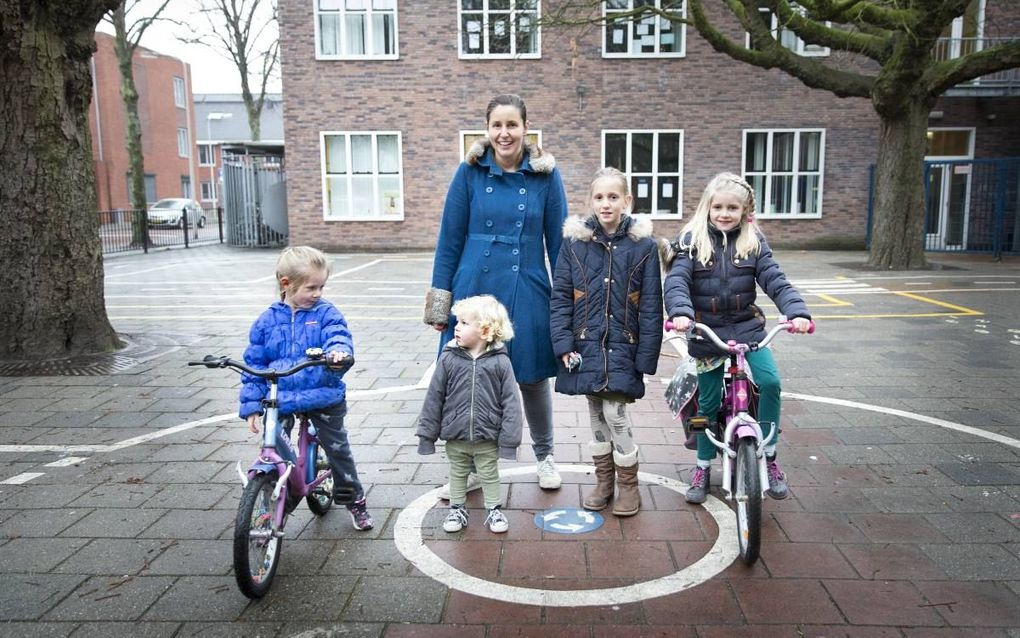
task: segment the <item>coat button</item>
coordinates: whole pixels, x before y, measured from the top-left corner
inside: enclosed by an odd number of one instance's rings
[[[493,224],[492,220],[486,220],[485,224],[487,227],[491,227]]]
[[[512,250],[512,254],[514,255],[518,255],[519,254],[519,250],[515,248],[515,249]]]
[[[483,272],[488,272],[489,270],[488,266],[485,266],[482,268]]]
[[[516,224],[517,227],[521,227],[522,226],[522,222],[521,221],[517,221]]]
[[[526,205],[522,203],[518,205],[518,209],[523,211],[526,207]]]
[[[734,264],[740,265],[740,260],[738,259],[734,259]]]
[[[526,190],[525,188],[521,188],[519,191],[519,194],[524,195],[526,194]]]
[[[512,271],[517,272],[519,269],[520,268],[516,265],[515,265],[513,266],[512,267]]]
[[[606,277],[604,280],[604,283],[608,283],[609,281],[608,277],[607,279]]]
[[[493,188],[494,187],[490,186],[486,188],[486,192],[488,193],[492,193],[493,192]]]
[[[489,250],[485,250],[483,255],[487,257],[490,256],[490,252]]]

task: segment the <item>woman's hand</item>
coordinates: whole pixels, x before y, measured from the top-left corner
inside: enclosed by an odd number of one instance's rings
[[[811,321],[805,318],[801,317],[796,317],[790,320],[793,326],[794,332],[802,334],[807,333],[810,329],[811,325]]]
[[[247,417],[247,422],[250,433],[259,433],[259,422],[260,414],[252,414]]]
[[[678,316],[671,319],[674,332],[679,333],[685,333],[690,329],[691,319],[688,317],[682,316]]]
[[[561,360],[564,366],[568,369],[570,368],[570,363],[571,357],[576,353],[570,352],[572,353],[567,353],[561,356]]]

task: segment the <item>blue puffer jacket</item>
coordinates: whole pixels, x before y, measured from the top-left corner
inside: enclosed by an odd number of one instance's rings
[[[722,232],[710,226],[714,244],[714,255],[706,265],[697,260],[688,234],[679,239],[680,253],[673,259],[664,283],[665,308],[669,318],[684,316],[711,327],[723,341],[756,342],[765,337],[765,315],[756,304],[756,284],[773,300],[780,312],[789,318],[800,317],[811,319],[805,302],[780,269],[764,237],[760,237],[760,254],[738,259],[735,254],[735,242],[739,229],[728,231],[726,247],[722,246]],[[711,342],[692,340],[688,343],[690,355],[698,358],[716,356],[721,354]]]
[[[551,301],[553,346],[558,366],[556,391],[567,394],[593,394],[599,392],[617,392],[638,399],[645,394],[643,374],[655,374],[662,340],[662,301],[659,259],[650,219],[624,216],[615,234],[608,238],[593,215],[587,219],[571,218],[564,224],[564,239],[556,267]],[[561,356],[574,351],[582,355],[581,368],[567,373]]]
[[[294,311],[284,302],[276,302],[260,315],[250,329],[249,344],[244,353],[244,361],[252,368],[285,370],[306,359],[305,349],[317,347],[327,352],[335,350],[354,354],[352,335],[341,312],[329,302],[320,299],[311,309]],[[325,366],[313,366],[279,380],[278,399],[280,414],[286,415],[335,405],[345,400],[346,386],[340,375]],[[242,373],[239,416],[243,419],[263,411],[260,401],[268,395],[269,383],[263,379]]]

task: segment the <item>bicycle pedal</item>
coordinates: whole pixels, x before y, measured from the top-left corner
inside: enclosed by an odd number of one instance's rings
[[[706,430],[709,425],[709,419],[704,416],[689,417],[687,421],[688,428],[690,431],[699,432]]]

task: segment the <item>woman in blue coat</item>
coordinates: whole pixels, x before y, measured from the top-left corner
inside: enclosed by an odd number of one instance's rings
[[[453,337],[454,321],[449,312],[454,301],[481,294],[492,294],[507,308],[517,336],[507,347],[520,390],[538,467],[539,486],[545,489],[559,489],[561,481],[553,460],[552,399],[548,379],[556,375],[556,362],[552,348],[549,322],[551,283],[546,258],[554,268],[561,241],[561,229],[567,213],[566,195],[553,156],[526,142],[528,125],[526,105],[518,95],[502,95],[491,99],[486,112],[487,137],[474,144],[452,180],[446,198],[434,260],[431,288],[426,299],[425,322],[442,331],[440,350]]]

